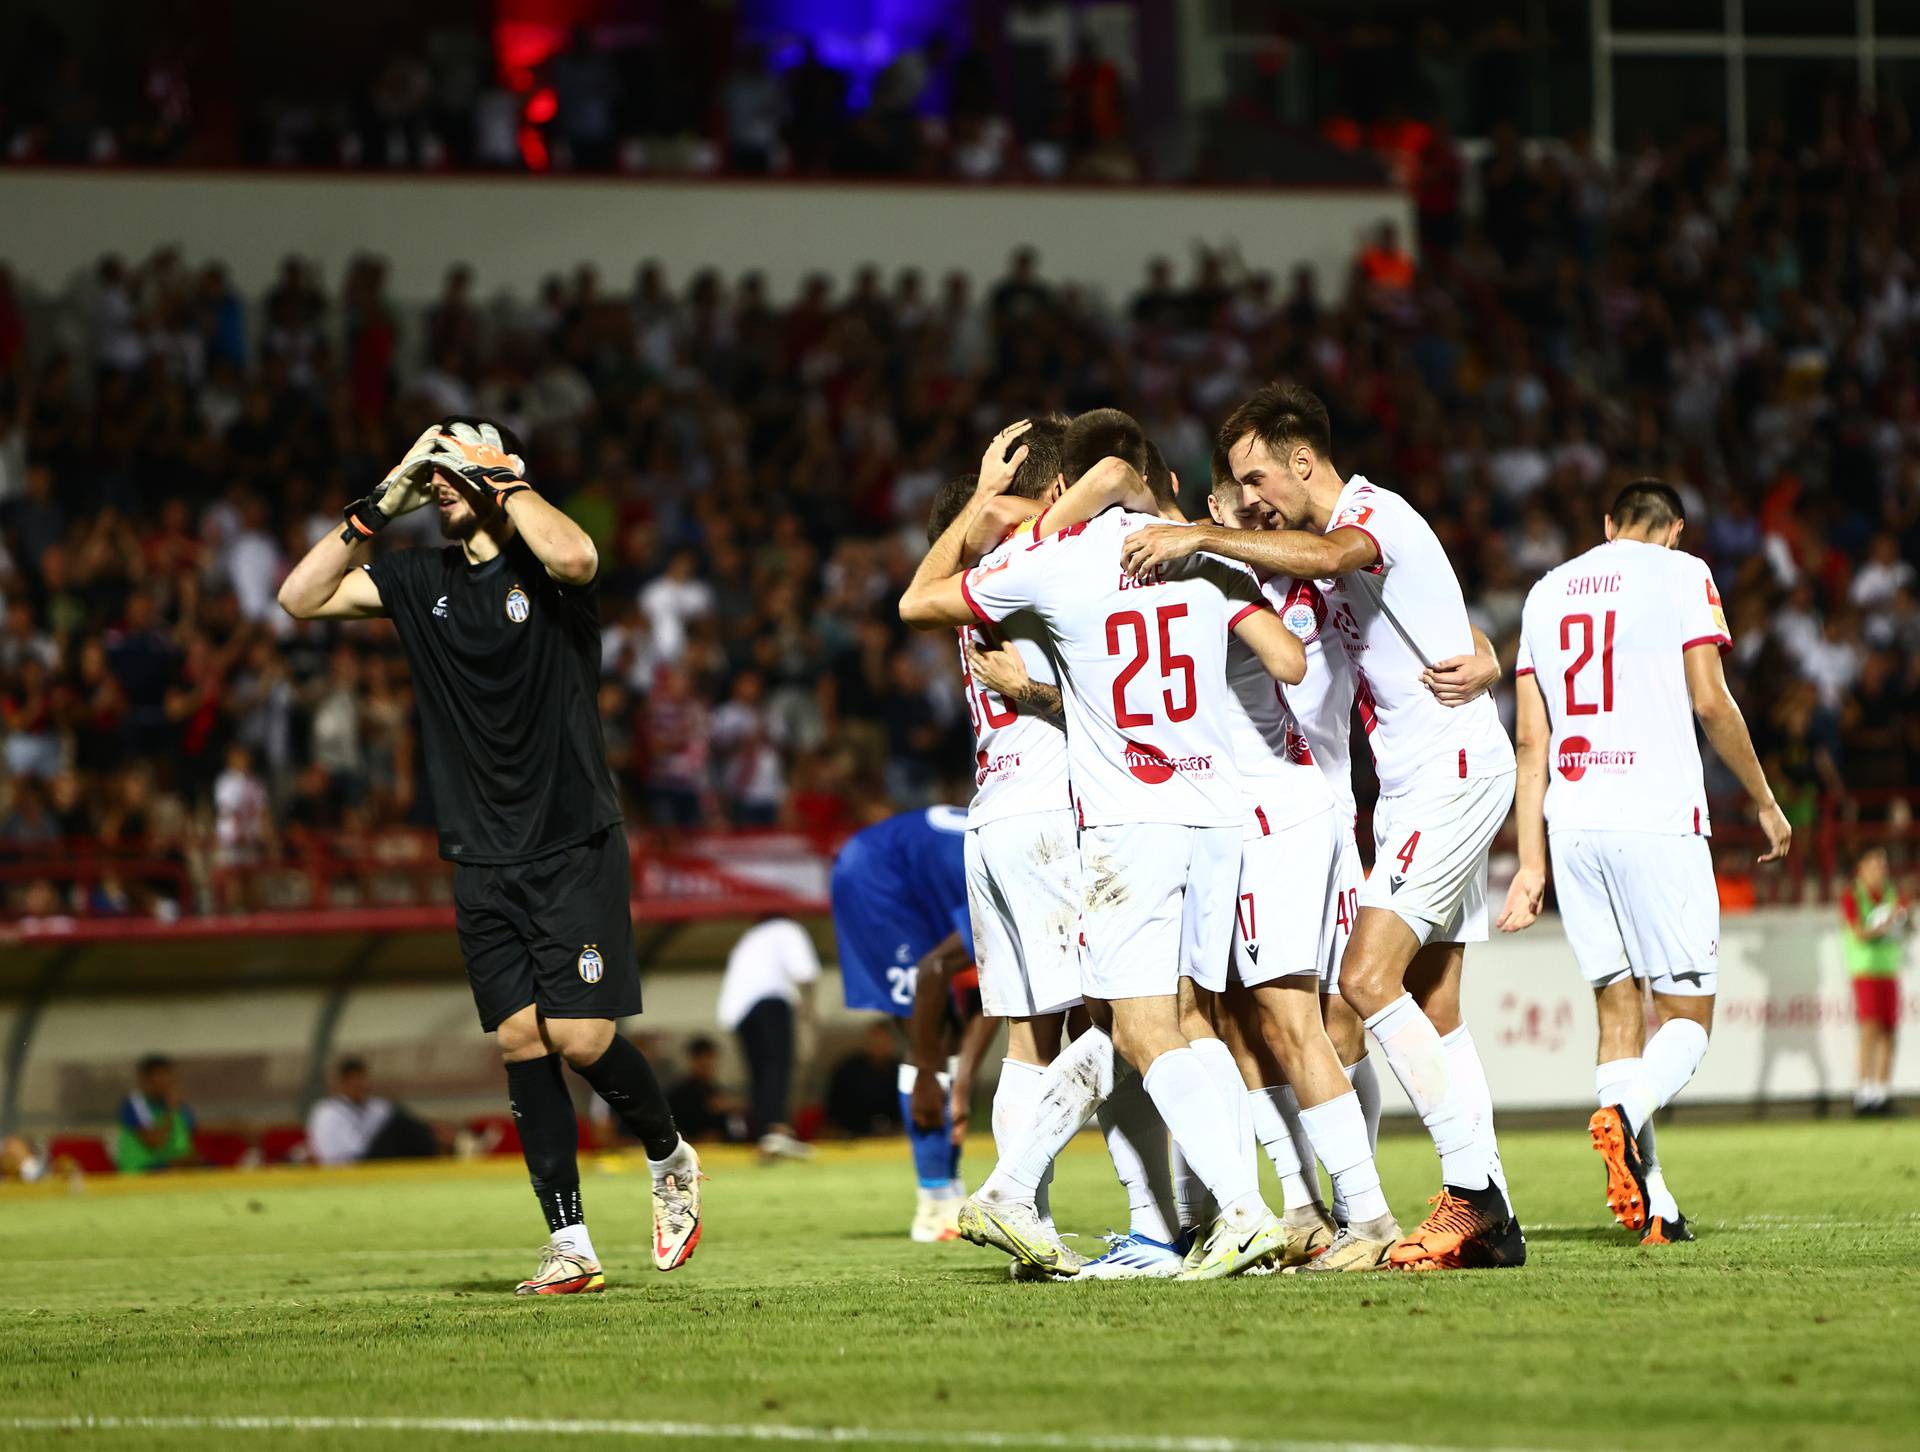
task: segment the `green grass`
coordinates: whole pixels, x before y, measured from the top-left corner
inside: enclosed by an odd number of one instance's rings
[[[688,1268],[662,1277],[648,1267],[645,1181],[630,1168],[588,1170],[587,1208],[610,1283],[605,1296],[519,1301],[505,1291],[532,1266],[540,1239],[532,1202],[512,1168],[356,1176],[188,1176],[138,1192],[0,1194],[0,1447],[603,1447],[636,1437],[366,1429],[26,1429],[27,1418],[288,1416],[615,1419],[911,1431],[922,1446],[953,1430],[1061,1435],[1055,1447],[1088,1448],[1095,1436],[1394,1442],[1436,1447],[1646,1448],[1920,1446],[1920,1400],[1910,1370],[1920,1296],[1920,1131],[1899,1122],[1696,1125],[1684,1121],[1660,1134],[1671,1181],[1701,1230],[1698,1244],[1647,1252],[1612,1227],[1600,1202],[1601,1173],[1579,1129],[1507,1134],[1503,1149],[1531,1245],[1522,1271],[1166,1284],[1009,1284],[1000,1258],[968,1245],[912,1246],[903,1234],[912,1194],[903,1146],[766,1170],[717,1156],[707,1193],[707,1238]],[[1054,1200],[1065,1226],[1091,1234],[1124,1212],[1097,1140],[1084,1137],[1062,1163]],[[1403,1221],[1417,1221],[1434,1172],[1425,1138],[1395,1136],[1381,1150],[1386,1184]]]

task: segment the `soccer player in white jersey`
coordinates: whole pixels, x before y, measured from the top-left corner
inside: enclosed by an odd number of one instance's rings
[[[1343,479],[1331,460],[1330,426],[1324,404],[1305,388],[1271,384],[1231,414],[1218,435],[1234,476],[1274,509],[1283,528],[1274,532],[1146,527],[1126,542],[1122,562],[1135,577],[1152,578],[1199,549],[1241,561],[1268,575],[1330,581],[1331,618],[1357,675],[1373,699],[1376,723],[1371,742],[1382,793],[1374,811],[1375,867],[1359,894],[1360,910],[1340,968],[1341,995],[1363,1016],[1435,1143],[1444,1185],[1427,1220],[1391,1250],[1387,1263],[1397,1269],[1449,1269],[1523,1264],[1525,1241],[1506,1195],[1485,1074],[1458,1007],[1465,943],[1486,939],[1487,853],[1513,799],[1513,751],[1490,698],[1449,710],[1437,694],[1482,670],[1460,588],[1440,540],[1405,499],[1358,476]]]
[[[1756,757],[1742,713],[1728,691],[1720,657],[1732,644],[1712,574],[1703,559],[1675,548],[1685,523],[1682,502],[1673,488],[1650,478],[1627,485],[1605,519],[1607,542],[1550,571],[1528,593],[1516,669],[1518,772],[1516,813],[1521,861],[1498,926],[1511,933],[1531,925],[1541,910],[1550,852],[1560,914],[1577,961],[1595,992],[1599,1030],[1596,1109],[1588,1128],[1607,1169],[1606,1202],[1620,1224],[1654,1246],[1693,1238],[1658,1165],[1652,1116],[1690,1081],[1707,1049],[1716,986],[1719,916],[1695,717],[1753,802],[1769,846],[1760,863],[1785,857],[1792,833]],[[1643,985],[1650,988],[1657,1028],[1647,1036]]]
[[[1037,618],[1017,613],[991,633],[977,623],[957,630],[961,670],[975,742],[976,794],[967,812],[966,871],[983,1011],[1008,1023],[1008,1048],[993,1101],[992,1126],[997,1153],[1008,1156],[1026,1139],[1045,1068],[1059,1051],[1067,1011],[1081,1004],[1077,953],[1078,869],[1061,697]],[[951,575],[961,562],[941,552],[950,527],[978,491],[1006,487],[1015,498],[1052,486],[1059,474],[1066,419],[1044,419],[1010,426],[989,443],[978,478],[953,479],[937,494],[929,521],[929,569]],[[982,650],[1004,645],[1022,665],[1019,694],[1001,695],[978,681],[969,662]],[[936,1093],[914,1107],[938,1123],[943,1108]],[[1045,1181],[1038,1188],[1038,1214],[1051,1225]]]
[[[1223,986],[1232,937],[1243,798],[1221,721],[1228,704],[1225,662],[1229,636],[1245,640],[1276,679],[1299,679],[1305,654],[1267,606],[1249,572],[1205,555],[1149,584],[1130,579],[1120,568],[1121,541],[1149,517],[1117,509],[1037,541],[1003,546],[961,577],[902,599],[902,618],[921,628],[997,622],[1022,609],[1032,610],[1045,624],[1060,668],[1068,725],[1069,766],[1079,823],[1084,951],[1082,990],[1109,1018],[1115,1047],[1135,1067],[1175,1141],[1220,1210],[1186,1278],[1211,1280],[1257,1266],[1281,1249],[1286,1233],[1259,1195],[1237,1066],[1207,1025],[1181,1013],[1178,992],[1182,976],[1216,992]],[[1111,454],[1145,474],[1147,441],[1136,422],[1115,410],[1100,410],[1073,421],[1066,455]],[[975,1198],[962,1213],[976,1236],[1022,1257],[1037,1224]]]

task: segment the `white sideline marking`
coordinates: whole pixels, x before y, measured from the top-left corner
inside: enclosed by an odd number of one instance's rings
[[[820,1444],[951,1446],[985,1449],[1045,1448],[1068,1452],[1462,1452],[1466,1449],[1407,1444],[1281,1441],[1186,1435],[1148,1436],[924,1430],[766,1423],[720,1424],[630,1420],[576,1420],[466,1417],[76,1416],[0,1419],[0,1428],[21,1432],[130,1431],[220,1431],[265,1432],[314,1431],[448,1433],[487,1436],[616,1436]]]

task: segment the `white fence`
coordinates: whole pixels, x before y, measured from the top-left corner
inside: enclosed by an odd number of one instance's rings
[[[1306,190],[955,185],[908,182],[841,183],[492,178],[168,171],[154,173],[0,169],[0,255],[34,290],[55,294],[103,251],[138,259],[159,245],[178,244],[190,260],[224,259],[243,293],[268,287],[283,256],[299,252],[336,280],[352,255],[371,251],[388,259],[395,296],[413,302],[437,295],[450,263],[469,261],[483,296],[504,290],[531,297],[544,275],[591,262],[608,292],[624,293],[640,258],[660,259],[676,287],[708,265],[729,276],[762,270],[776,298],[787,298],[806,275],[819,270],[842,284],[861,264],[920,268],[933,286],[946,271],[961,270],[981,288],[1003,274],[1012,248],[1033,244],[1048,278],[1079,283],[1117,304],[1141,285],[1149,258],[1168,255],[1183,271],[1195,245],[1236,249],[1250,267],[1273,272],[1282,285],[1296,263],[1315,267],[1324,297],[1342,293],[1356,248],[1381,221],[1394,221],[1412,246],[1412,207],[1405,194],[1381,189]]]

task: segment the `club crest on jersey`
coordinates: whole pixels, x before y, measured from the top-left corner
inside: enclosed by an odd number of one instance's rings
[[[508,592],[505,603],[505,612],[510,621],[517,624],[526,622],[530,614],[530,600],[522,588],[515,584]]]
[[[1293,634],[1304,643],[1310,643],[1317,638],[1325,617],[1325,602],[1319,591],[1308,582],[1296,582],[1290,591],[1281,613],[1282,621]]]
[[[604,960],[596,945],[588,944],[583,949],[577,961],[577,967],[580,978],[589,985],[600,982],[604,972]]]

